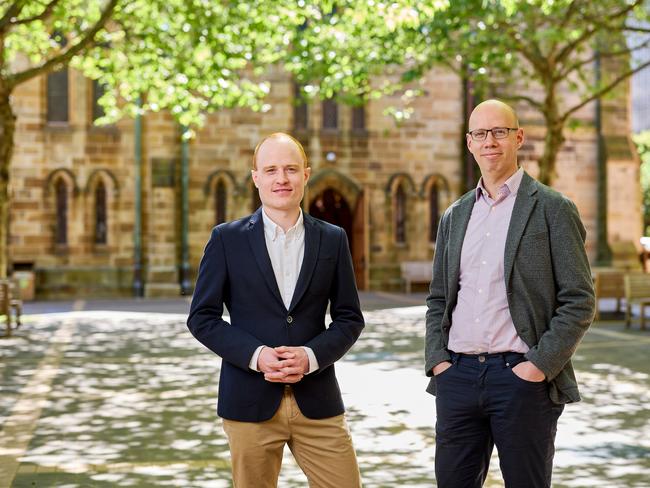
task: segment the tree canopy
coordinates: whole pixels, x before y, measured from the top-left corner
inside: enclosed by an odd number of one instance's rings
[[[554,179],[557,154],[564,140],[564,130],[575,111],[606,94],[650,61],[629,65],[630,54],[650,45],[649,0],[421,0],[288,0],[224,1],[207,0],[0,0],[0,275],[6,270],[9,168],[16,122],[10,99],[16,87],[38,76],[70,65],[106,87],[102,102],[106,110],[104,121],[148,111],[168,110],[184,126],[200,125],[206,112],[236,105],[265,111],[264,97],[270,88],[263,75],[270,65],[282,65],[302,87],[306,96],[333,97],[352,103],[384,95],[422,78],[433,66],[441,64],[472,80],[483,93],[526,102],[543,115],[547,131],[545,149],[539,160],[541,180],[550,184]],[[577,94],[578,103],[569,104],[562,96],[567,89]],[[600,61],[609,66],[618,64],[615,70],[597,69]],[[396,115],[404,117],[409,113],[397,110]]]

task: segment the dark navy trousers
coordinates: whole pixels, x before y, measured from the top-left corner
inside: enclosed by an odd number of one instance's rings
[[[435,469],[438,488],[480,488],[485,480],[493,447],[497,447],[501,469],[506,488],[550,488],[551,478],[557,422],[564,405],[556,405],[549,399],[547,381],[536,383],[523,380],[512,372],[512,368],[525,360],[522,354],[516,353],[465,355],[452,353],[452,366],[436,377],[436,406],[437,412]]]

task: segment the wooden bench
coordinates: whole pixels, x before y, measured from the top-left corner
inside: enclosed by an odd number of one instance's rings
[[[625,274],[624,280],[624,284],[626,304],[626,328],[629,328],[631,324],[631,312],[632,304],[638,304],[640,307],[640,328],[645,331],[645,306],[650,304],[650,274],[640,273]]]
[[[20,298],[18,288],[14,281],[9,279],[0,279],[0,315],[4,315],[6,318],[6,329],[5,336],[10,336],[12,331],[12,314],[15,318],[16,326],[17,329],[21,324],[22,302]]]
[[[602,298],[612,298],[616,299],[616,312],[621,312],[621,301],[625,296],[625,288],[624,281],[625,271],[621,270],[605,269],[607,270],[599,270],[594,272],[594,282],[596,301],[596,309],[595,320],[600,320],[600,313],[599,300]]]
[[[405,261],[400,264],[401,273],[401,277],[405,285],[405,289],[406,293],[411,293],[412,283],[423,283],[428,285],[432,279],[432,261]]]

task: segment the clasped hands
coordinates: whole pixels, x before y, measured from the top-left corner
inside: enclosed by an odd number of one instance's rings
[[[289,383],[296,383],[300,381],[309,370],[309,359],[307,354],[302,347],[297,347],[283,346],[272,348],[265,345],[260,352],[257,363],[258,370],[264,373],[265,380],[270,382]]]

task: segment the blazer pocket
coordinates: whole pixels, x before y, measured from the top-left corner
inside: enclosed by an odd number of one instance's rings
[[[536,232],[528,234],[524,234],[521,239],[522,241],[526,240],[528,242],[540,241],[544,241],[548,240],[548,235],[547,231],[542,231],[540,232]]]

